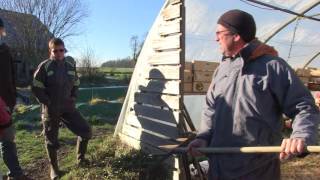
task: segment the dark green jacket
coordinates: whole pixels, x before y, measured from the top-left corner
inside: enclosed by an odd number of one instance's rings
[[[78,87],[80,83],[79,79],[77,75],[76,67],[76,63],[73,58],[68,56],[64,60],[60,61],[56,60],[48,59],[42,62],[38,67],[34,74],[33,84],[32,87],[32,91],[40,103],[47,106],[55,107],[59,108],[60,111],[65,109],[74,108],[69,106],[73,105],[77,94]]]

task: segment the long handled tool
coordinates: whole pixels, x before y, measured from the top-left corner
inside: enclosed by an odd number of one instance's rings
[[[223,147],[209,148],[211,147],[205,148],[197,148],[198,151],[205,154],[220,153],[278,153],[282,152],[280,146],[261,146],[257,147]],[[320,153],[320,146],[308,146],[305,148],[305,152],[314,153]],[[185,147],[180,147],[172,149],[170,151],[175,154],[187,153],[188,151],[189,150]],[[162,148],[166,149],[167,148],[163,146],[160,148]]]

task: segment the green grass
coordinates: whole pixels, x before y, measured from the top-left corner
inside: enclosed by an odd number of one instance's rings
[[[88,119],[88,121],[93,123],[93,122],[101,120],[103,121],[107,121],[110,123],[114,124],[116,120],[116,118],[120,113],[120,112],[122,105],[121,103],[111,103],[105,102],[107,103],[104,103],[93,105],[84,104],[79,106],[78,108],[86,119]],[[111,122],[107,120],[109,120],[114,120]]]
[[[112,73],[119,74],[129,74],[133,73],[134,68],[116,68],[106,67],[103,67],[99,68],[100,73],[101,72],[108,73],[114,72]]]
[[[17,106],[17,111],[13,115],[14,123],[16,130],[16,142],[19,155],[20,162],[23,167],[31,163],[40,158],[46,157],[44,146],[44,137],[38,135],[41,134],[42,128],[40,116],[40,105],[25,106]],[[115,123],[120,112],[122,106],[121,102],[115,102],[111,103],[107,101],[93,105],[89,105],[89,101],[91,98],[91,92],[85,90],[83,91],[79,91],[79,98],[77,104],[80,111],[90,124],[95,127],[104,128],[111,131],[110,129]],[[116,100],[124,96],[126,92],[126,89],[102,89],[100,90],[94,90],[94,96],[100,97],[109,100]],[[68,149],[74,146],[73,144],[69,144],[69,142],[75,142],[75,136],[71,132],[66,129],[60,129],[60,138],[62,142]],[[0,163],[0,172],[6,172],[7,170],[1,158]]]
[[[118,139],[114,139],[112,136],[113,126],[108,133],[101,137],[97,137],[90,142],[90,144],[87,157],[90,163],[87,167],[81,168],[71,168],[74,167],[73,159],[64,159],[62,163],[66,165],[63,165],[64,169],[70,170],[69,173],[62,178],[67,180],[72,179],[114,179],[139,179],[143,173],[145,178],[150,179],[167,179],[170,174],[165,167],[157,162],[155,157],[149,156],[139,151],[134,150],[127,146],[120,144]]]
[[[86,88],[87,89],[80,90],[79,93],[77,100],[78,103],[88,102],[92,100],[91,99],[95,98],[104,99],[109,101],[116,100],[119,98],[124,97],[127,91],[127,88],[100,88],[96,89]]]
[[[89,90],[80,91],[77,106],[82,114],[93,127],[93,137],[89,144],[87,157],[90,163],[87,167],[79,168],[76,165],[76,155],[75,151],[76,145],[76,136],[65,128],[60,128],[59,138],[61,146],[60,153],[60,164],[61,170],[69,172],[61,179],[69,180],[88,179],[92,180],[99,179],[137,179],[141,178],[148,179],[170,179],[171,174],[165,165],[158,163],[157,157],[149,156],[139,151],[134,150],[127,146],[121,144],[119,140],[113,138],[114,126],[122,106],[121,101],[115,101],[125,96],[126,89],[99,89],[92,92],[90,88]],[[21,106],[13,116],[16,129],[16,142],[19,155],[19,159],[22,166],[30,174],[47,173],[47,167],[38,167],[39,162],[48,159],[44,147],[44,137],[39,135],[42,129],[40,119],[40,109],[38,105],[32,106]],[[320,156],[318,155],[310,155],[303,159],[296,159],[282,164],[283,177],[294,179],[304,179],[304,177],[318,177]],[[0,172],[6,172],[7,170],[1,158],[0,163]],[[44,174],[46,178],[50,174]],[[34,165],[34,169],[29,169]],[[89,104],[90,101],[95,103]]]
[[[118,68],[100,67],[102,68],[98,68],[98,71],[90,76],[89,76],[85,73],[80,76],[80,83],[81,81],[80,87],[92,87],[103,86],[122,85],[128,85],[130,82],[134,68]],[[81,71],[79,71],[79,74],[81,74]]]
[[[19,160],[21,165],[24,166],[35,161],[36,159],[43,158],[45,154],[44,143],[43,144],[44,139],[39,137],[37,137],[40,133],[39,131],[29,132],[24,130],[20,130],[16,132],[16,139],[17,149],[19,156]],[[1,158],[0,161],[0,171],[2,172],[6,172],[7,170]]]

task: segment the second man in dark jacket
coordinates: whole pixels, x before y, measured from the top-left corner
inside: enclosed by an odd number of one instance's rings
[[[34,77],[32,91],[42,105],[42,118],[44,130],[46,147],[49,158],[51,170],[50,175],[51,179],[58,179],[60,174],[57,159],[57,150],[59,147],[58,136],[59,126],[60,122],[64,123],[68,129],[69,129],[78,136],[77,147],[77,156],[78,164],[80,165],[86,162],[85,157],[88,141],[92,137],[91,127],[76,109],[75,106],[75,102],[77,95],[77,91],[79,84],[79,79],[77,75],[75,61],[70,57],[65,57],[66,50],[63,41],[58,38],[54,38],[49,41],[50,58],[44,61],[40,64],[35,72]]]

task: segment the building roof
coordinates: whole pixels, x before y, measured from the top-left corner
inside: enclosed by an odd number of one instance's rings
[[[6,10],[0,9],[0,16],[4,23],[5,27],[7,36],[4,38],[6,42],[11,48],[15,48],[20,46],[24,46],[29,43],[33,43],[38,48],[46,48],[48,40],[53,36],[52,34],[48,29],[36,16],[29,14],[20,13]]]

